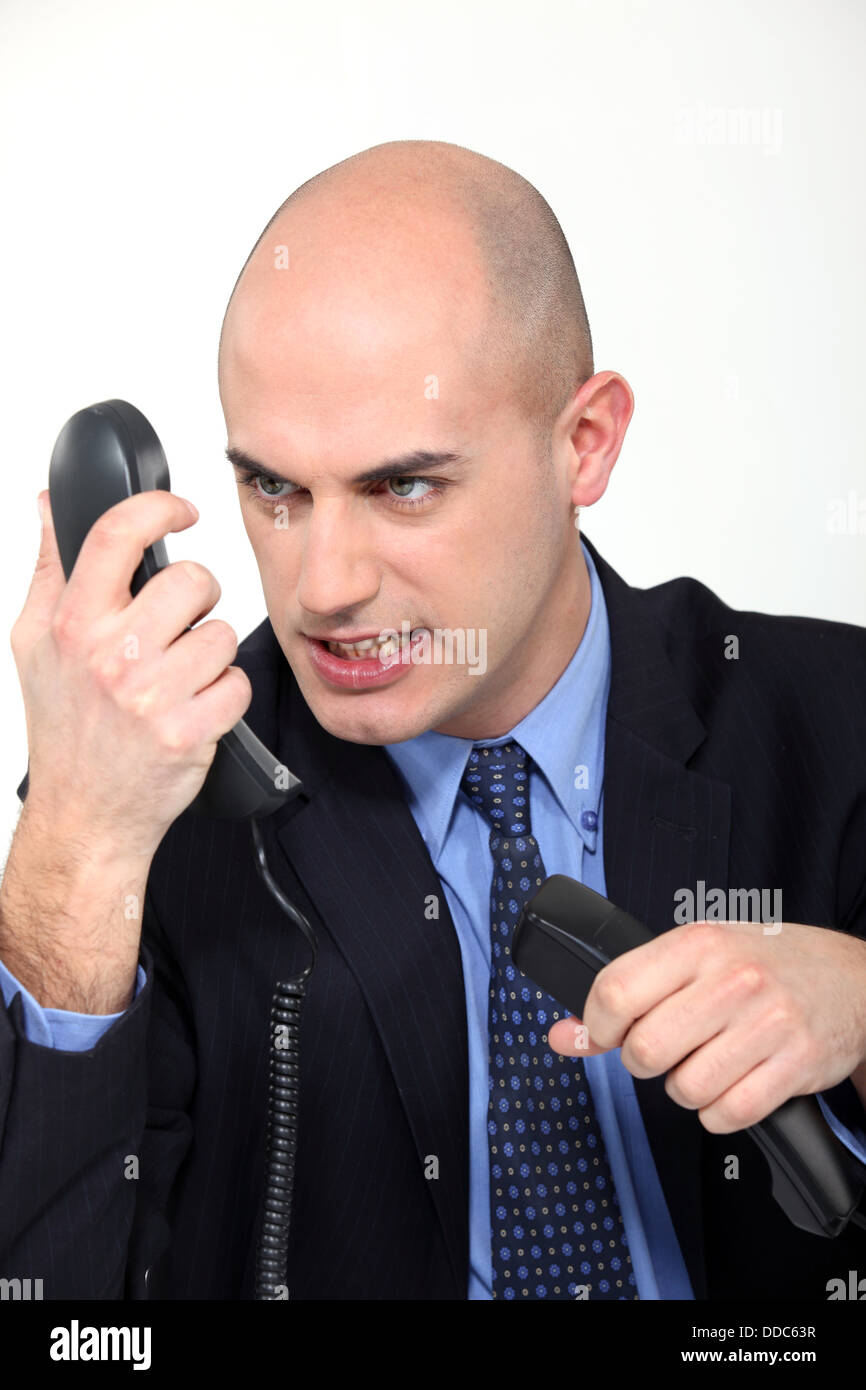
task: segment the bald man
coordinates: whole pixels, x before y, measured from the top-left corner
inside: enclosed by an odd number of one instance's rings
[[[63,583],[46,492],[40,562],[12,639],[28,714],[29,786],[0,897],[1,1274],[42,1276],[47,1297],[595,1300],[832,1297],[831,1281],[866,1256],[862,1226],[829,1241],[794,1227],[771,1196],[766,1162],[745,1131],[793,1096],[817,1094],[820,1119],[841,1153],[866,1161],[866,802],[863,767],[865,635],[854,626],[733,611],[693,579],[632,590],[579,532],[579,512],[602,497],[634,409],[632,390],[617,371],[595,371],[586,311],[568,245],[548,203],[515,171],[454,144],[398,140],[347,159],[296,189],[264,230],[234,286],[219,345],[219,384],[244,525],[259,566],[268,617],[239,647],[231,627],[206,616],[220,595],[216,578],[197,564],[171,564],[130,601],[129,581],[145,546],[194,522],[195,509],[166,492],[128,498],[93,526],[68,585]],[[308,964],[307,946],[259,881],[246,826],[187,815],[221,736],[243,715],[305,790],[261,827],[275,880],[314,927],[320,945],[302,1016],[300,1141],[286,1273],[262,1292],[256,1265],[262,1218],[271,993]],[[645,921],[655,939],[603,969],[578,1020],[513,966],[510,944],[521,907],[552,872],[577,878]],[[118,660],[122,640],[139,636],[139,660]]]

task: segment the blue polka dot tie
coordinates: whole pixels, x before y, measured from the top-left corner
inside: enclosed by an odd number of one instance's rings
[[[492,956],[489,1007],[490,1066],[488,1119],[493,1297],[509,1299],[634,1299],[638,1297],[623,1222],[604,1145],[580,1059],[565,1058],[547,1047],[547,1031],[555,1020],[571,1015],[513,966],[511,955],[512,936],[522,907],[547,878],[538,845],[531,832],[529,808],[529,755],[514,740],[497,746],[472,748],[460,787],[491,824],[490,845],[494,864],[491,897]]]

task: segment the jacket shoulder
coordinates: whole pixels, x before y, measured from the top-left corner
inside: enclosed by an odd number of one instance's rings
[[[646,616],[653,624],[669,661],[704,726],[737,749],[738,759],[785,757],[793,774],[822,763],[827,776],[838,778],[854,796],[863,789],[862,758],[854,754],[866,741],[866,629],[847,623],[794,615],[778,615],[732,608],[700,581],[683,576],[641,592]]]
[[[866,672],[866,628],[844,622],[794,615],[780,615],[731,607],[705,585],[692,577],[680,577],[638,592],[659,629],[668,657],[676,664],[697,651],[703,658],[720,655],[733,671],[737,660],[771,658],[777,663],[763,671],[767,684],[789,685],[808,675],[807,684],[825,684],[833,676],[845,687],[861,686]]]

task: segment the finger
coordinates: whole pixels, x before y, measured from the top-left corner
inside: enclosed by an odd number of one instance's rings
[[[68,583],[63,600],[84,624],[129,606],[131,581],[146,548],[160,540],[168,533],[182,531],[193,524],[199,515],[192,504],[166,490],[149,490],[123,499],[105,511],[91,527],[84,540]]]
[[[136,644],[143,657],[168,649],[190,627],[213,608],[221,597],[221,588],[215,577],[206,567],[191,561],[172,562],[152,577],[125,609],[123,617],[124,636],[134,636],[139,639]]]
[[[787,1017],[761,1011],[739,1019],[721,1031],[672,1070],[665,1080],[665,1090],[672,1099],[686,1108],[697,1109],[713,1104],[769,1057],[777,1057],[783,1069],[792,1067],[792,1055],[785,1043],[790,1043]]]
[[[635,1076],[642,1079],[666,1073],[726,1028],[742,1021],[749,1002],[761,989],[761,977],[752,967],[745,967],[701,978],[672,994],[633,1023],[621,1043],[621,1058],[624,1066]]]
[[[219,738],[232,729],[245,714],[252,699],[252,688],[249,678],[243,669],[232,664],[213,682],[193,697],[193,707],[200,731],[207,730],[212,738]]]
[[[194,695],[204,690],[214,682],[229,668],[237,653],[237,635],[228,623],[217,618],[202,623],[173,642],[163,660],[159,675],[159,694],[177,701]]]
[[[44,489],[37,495],[42,521],[39,549],[35,568],[21,615],[21,622],[40,631],[47,628],[66,583],[56,542],[48,490]]]
[[[778,1058],[770,1057],[761,1062],[709,1105],[701,1108],[697,1113],[701,1123],[710,1133],[729,1133],[748,1128],[761,1122],[793,1096],[811,1093],[791,1078],[791,1071]]]
[[[669,996],[693,982],[714,941],[708,934],[715,929],[706,923],[689,923],[672,929],[614,959],[599,972],[594,981],[584,1008],[584,1019],[594,1040],[606,1049],[620,1046],[632,1024]]]
[[[556,1022],[548,1033],[548,1045],[555,1051],[565,1056],[573,1057],[595,1055],[602,1053],[608,1049],[594,1044],[584,1023],[579,1018],[570,1017]]]

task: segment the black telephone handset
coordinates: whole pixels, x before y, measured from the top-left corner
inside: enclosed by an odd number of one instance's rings
[[[152,489],[170,490],[169,470],[160,441],[146,417],[127,401],[112,399],[81,409],[68,420],[56,440],[49,471],[49,492],[58,548],[65,575],[69,578],[82,544],[93,523],[107,509],[131,494]],[[214,758],[203,785],[190,807],[194,813],[239,820],[273,813],[302,790],[300,780],[284,767],[241,720],[219,740]],[[133,598],[156,572],[169,563],[163,540],[147,548],[130,584]]]
[[[642,924],[598,893],[564,875],[552,875],[524,907],[513,938],[512,956],[517,967],[580,1018],[596,974],[614,958],[655,938]],[[747,1130],[765,1156],[771,1171],[773,1196],[796,1227],[813,1234],[836,1237],[851,1219],[857,1226],[866,1224],[855,1212],[866,1188],[866,1171],[827,1125],[814,1094],[791,1098],[759,1123]]]
[[[300,1016],[307,981],[316,962],[316,936],[309,922],[290,902],[269,870],[258,818],[269,816],[302,791],[301,781],[284,767],[241,720],[219,740],[206,780],[188,809],[200,815],[250,821],[257,871],[269,893],[304,936],[310,948],[310,965],[295,979],[276,982],[270,1016],[270,1070],[265,1172],[255,1274],[255,1298],[267,1302],[286,1297],[286,1267],[298,1133]],[[49,487],[53,521],[64,574],[69,578],[87,532],[102,513],[129,495],[149,489],[170,490],[169,470],[159,439],[145,416],[128,402],[114,398],[80,410],[69,419],[57,439],[50,464]],[[132,597],[169,561],[163,540],[146,549],[130,584]],[[149,1297],[149,1270],[145,1271],[140,1296]],[[28,777],[24,778],[18,794],[26,796]]]

